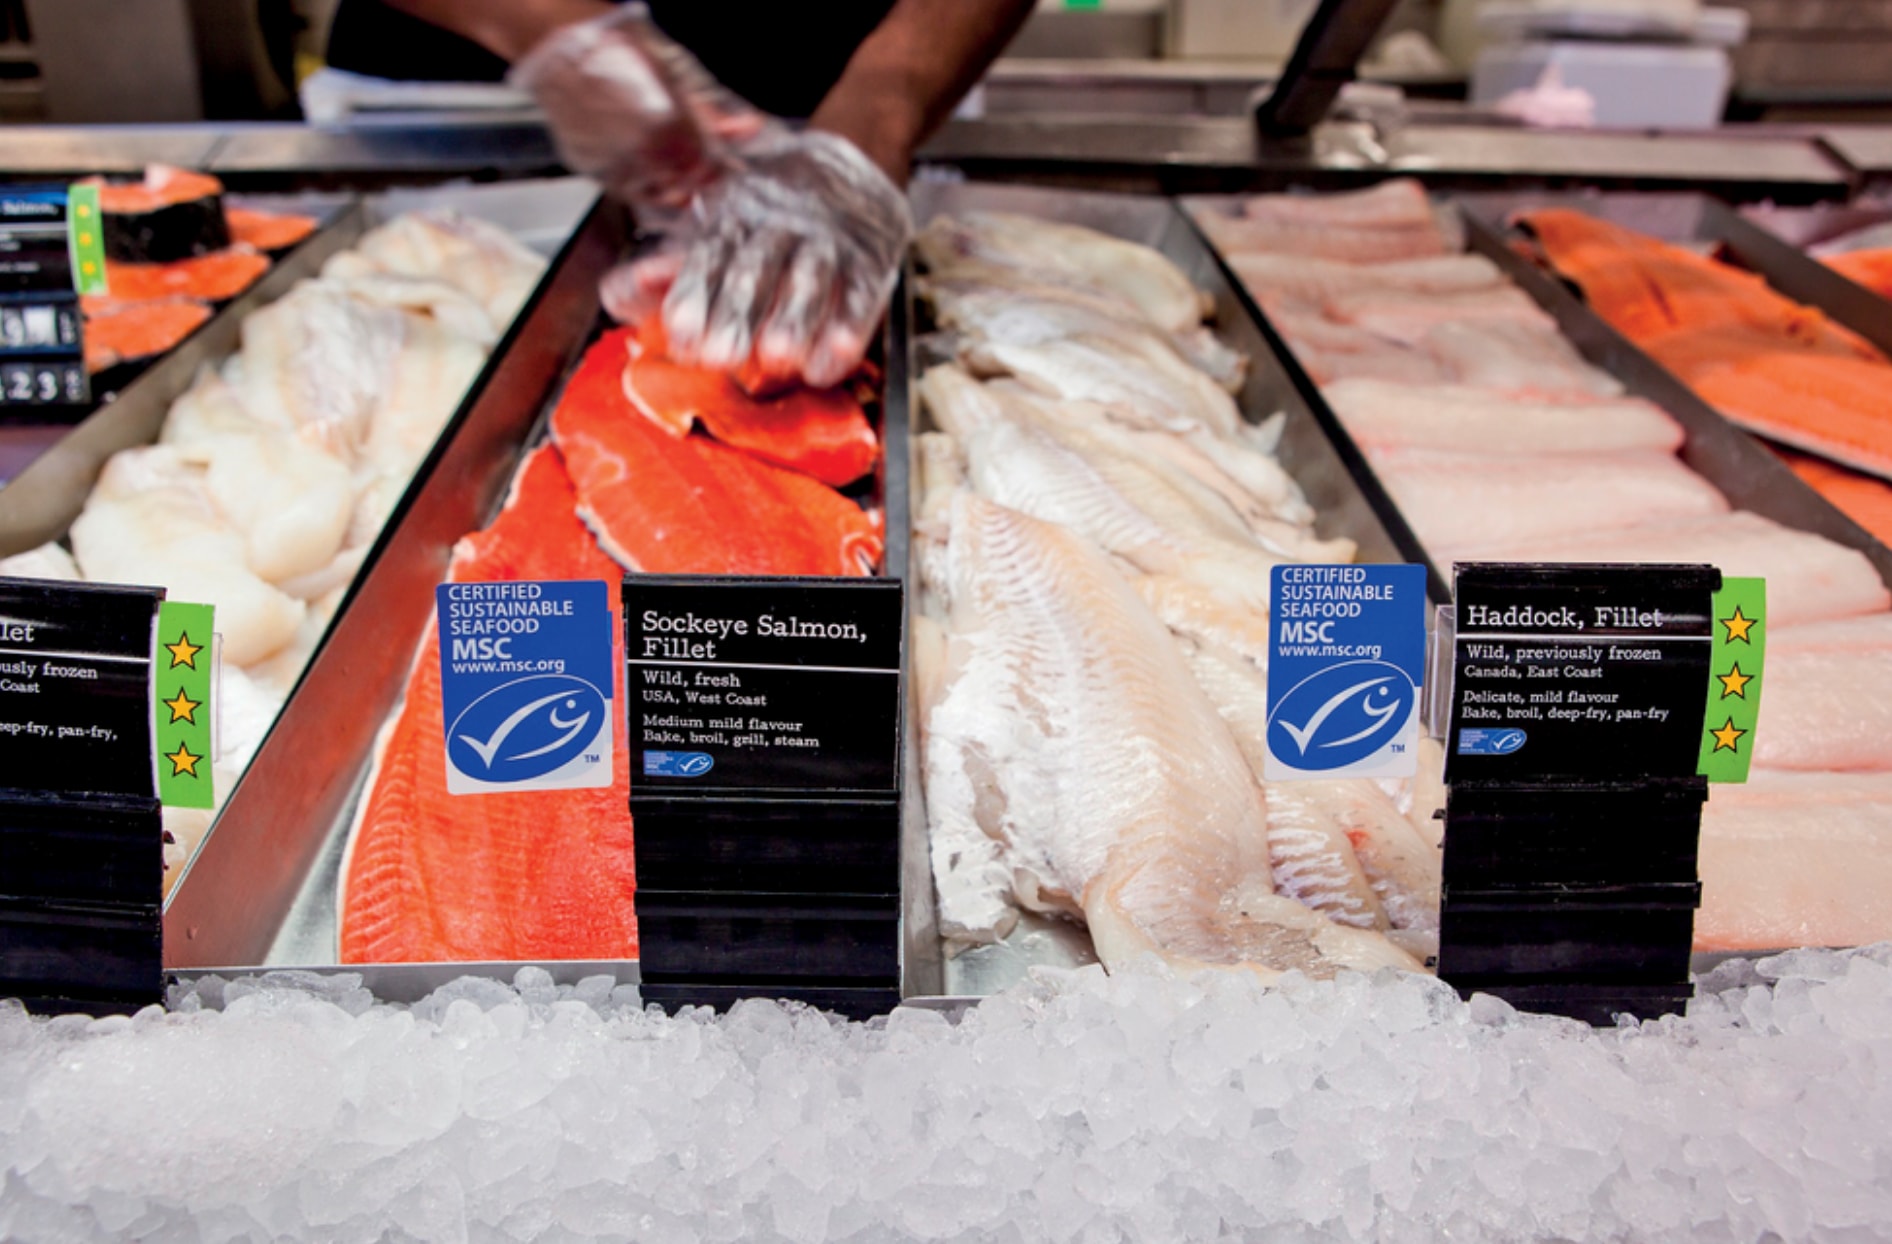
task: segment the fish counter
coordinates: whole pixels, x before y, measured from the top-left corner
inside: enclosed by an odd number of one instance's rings
[[[595,280],[630,244],[625,221],[567,183],[458,192],[559,255],[545,278],[472,224],[446,235],[394,194],[373,202],[380,225],[344,225],[225,330],[242,352],[179,395],[152,447],[114,455],[65,538],[0,564],[12,574],[162,581],[183,597],[217,602],[222,646],[220,814],[168,812],[164,966],[187,974],[278,967],[357,970],[382,997],[411,998],[467,972],[507,979],[529,963],[568,983],[602,972],[671,1004],[770,993],[864,1015],[906,1000],[953,1007],[1012,985],[1033,968],[1159,957],[1180,965],[1243,963],[1265,974],[1436,963],[1443,794],[1440,744],[1427,738],[1414,779],[1265,780],[1268,572],[1279,563],[1418,563],[1438,605],[1453,561],[1701,561],[1769,579],[1777,638],[1754,782],[1718,790],[1704,822],[1698,952],[1865,944],[1888,933],[1877,839],[1887,819],[1884,654],[1891,554],[1537,268],[1494,231],[1544,198],[1438,201],[1399,180],[1365,193],[1191,201],[932,183],[915,191],[919,241],[877,362],[843,388],[754,398],[727,380],[668,363],[660,333],[610,327]],[[710,574],[782,589],[787,577],[865,575],[905,588],[893,784],[882,795],[642,804],[667,775],[616,739],[608,783],[563,791],[449,794],[437,585],[603,580],[621,640],[617,579]],[[625,686],[622,649],[608,694],[635,735],[728,742],[667,691]],[[375,338],[377,313],[419,343],[388,355],[386,393],[277,368],[276,357],[318,368]],[[1618,195],[1613,210],[1726,234],[1741,222],[1700,200]],[[196,526],[172,538],[157,516],[188,495]],[[483,369],[481,359],[532,283],[537,286]]]

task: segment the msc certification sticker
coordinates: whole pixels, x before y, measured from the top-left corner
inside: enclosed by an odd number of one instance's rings
[[[1413,565],[1288,565],[1275,566],[1272,574],[1265,776],[1268,780],[1411,776],[1417,769],[1416,743],[1425,646],[1425,570]]]
[[[602,581],[443,583],[436,590],[448,791],[454,794],[608,787],[612,784],[614,635],[608,586]]]

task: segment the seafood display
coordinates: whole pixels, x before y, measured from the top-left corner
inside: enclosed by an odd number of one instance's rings
[[[71,553],[55,545],[0,562],[0,573],[163,585],[174,598],[214,605],[221,644],[221,736],[214,772],[219,797],[228,792],[293,687],[384,522],[500,336],[539,279],[544,262],[497,227],[454,211],[405,215],[365,234],[354,249],[331,258],[320,278],[308,280],[243,321],[241,349],[219,366],[205,368],[167,414],[157,444],[117,452],[107,463],[67,537]],[[208,828],[210,814],[167,810],[167,885]]]
[[[103,222],[107,292],[82,297],[86,370],[97,375],[121,365],[147,361],[170,350],[209,319],[214,306],[235,298],[269,271],[272,255],[282,253],[313,234],[315,218],[225,205],[222,184],[212,176],[154,164],[140,181],[128,183],[97,182]]]
[[[850,460],[846,483],[871,471],[879,456],[878,438],[852,394],[791,392],[762,403],[731,393],[727,377],[667,361],[649,330],[617,328],[594,341],[566,383],[549,419],[550,439],[527,452],[496,520],[456,544],[447,575],[452,582],[547,579],[619,581],[624,572],[855,575],[873,573],[883,553],[878,520],[820,478]],[[458,797],[447,793],[439,638],[430,625],[412,665],[403,701],[382,730],[368,782],[347,842],[336,899],[340,957],[344,963],[626,960],[638,958],[628,747],[619,739],[610,788]],[[743,405],[831,411],[844,436],[799,418],[757,415]],[[808,461],[810,474],[777,464]]]
[[[1774,292],[1762,278],[1576,210],[1549,208],[1523,213],[1519,220],[1548,264],[1579,287],[1592,309],[1675,374],[1729,419],[1769,439],[1835,463],[1832,472],[1801,471],[1801,477],[1885,538],[1885,513],[1892,503],[1892,397],[1892,363],[1875,347],[1820,312]]]
[[[916,244],[927,270],[920,286],[953,357],[925,372],[918,389],[934,429],[917,437],[915,682],[940,929],[960,948],[1004,939],[1024,909],[1080,919],[1107,967],[1152,953],[1173,964],[1329,975],[1345,966],[1419,969],[1436,942],[1439,883],[1438,841],[1402,812],[1414,795],[1361,780],[1272,785],[1258,776],[1265,725],[1268,571],[1279,562],[1351,560],[1353,544],[1316,535],[1312,507],[1270,452],[1280,425],[1250,426],[1231,397],[1244,363],[1206,334],[1204,296],[1157,251],[1080,227],[1002,213],[971,212],[930,222]]]
[[[1464,254],[1416,185],[1329,196],[1260,196],[1237,205],[1198,204],[1193,213],[1293,350],[1433,556],[1439,561],[1708,562],[1728,574],[1765,577],[1773,631],[1752,788],[1718,788],[1704,815],[1699,949],[1855,944],[1892,934],[1892,909],[1850,882],[1803,903],[1807,891],[1854,854],[1843,846],[1885,813],[1878,776],[1892,772],[1886,713],[1892,595],[1862,553],[1732,506],[1674,456],[1685,438],[1676,420],[1583,361],[1536,306],[1522,306],[1496,266]],[[1772,436],[1783,419],[1803,425],[1788,438],[1869,466],[1892,442],[1877,425],[1892,417],[1892,368],[1859,338],[1742,273],[1575,212],[1544,209],[1522,217],[1546,254],[1604,316],[1738,420],[1756,392],[1750,424]],[[1343,225],[1342,237],[1322,250],[1299,224],[1326,212]],[[1774,858],[1800,850],[1807,860],[1775,869]],[[1812,472],[1838,471],[1821,459],[1807,459]]]

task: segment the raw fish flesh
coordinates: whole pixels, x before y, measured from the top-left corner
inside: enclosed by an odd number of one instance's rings
[[[1815,457],[1776,447],[1776,452],[1795,474],[1883,544],[1892,545],[1892,483]]]
[[[1827,255],[1822,261],[1839,274],[1884,298],[1892,299],[1892,248],[1863,249]]]
[[[1742,511],[1723,516],[1667,522],[1509,544],[1490,542],[1455,550],[1457,560],[1711,564],[1730,576],[1764,577],[1768,582],[1769,619],[1777,630],[1801,623],[1885,611],[1892,603],[1892,597],[1865,555],[1813,534],[1792,530],[1754,513]]]
[[[1621,395],[1623,386],[1611,376],[1586,362],[1553,326],[1535,319],[1515,320],[1489,319],[1468,323],[1449,321],[1435,325],[1426,334],[1421,345],[1457,383],[1529,395],[1575,394],[1604,397]]]
[[[1148,426],[1174,431],[1200,426],[1225,435],[1233,432],[1241,417],[1229,393],[1175,355],[1166,360],[1151,354],[1127,354],[1120,338],[1073,336],[1026,345],[988,341],[969,343],[961,349],[961,361],[980,375],[1008,375],[1045,394],[1066,400],[1089,401],[1116,407]]]
[[[1578,211],[1547,208],[1520,216],[1548,261],[1579,286],[1593,308],[1726,415],[1761,434],[1880,475],[1892,476],[1892,364],[1867,342],[1818,311],[1774,292],[1761,278]]]
[[[1366,446],[1404,447],[1492,454],[1598,453],[1635,450],[1669,453],[1680,449],[1685,437],[1680,425],[1659,408],[1641,398],[1552,400],[1512,397],[1469,386],[1440,386],[1424,390],[1376,380],[1341,380],[1323,388],[1323,395],[1356,441]]]
[[[878,458],[879,444],[859,401],[844,386],[820,391],[797,387],[767,398],[752,397],[721,371],[673,364],[666,356],[659,320],[651,319],[627,343],[622,385],[633,408],[674,436],[685,437],[698,422],[719,442],[744,450],[762,460],[802,472],[836,488],[847,485],[871,470]]]
[[[241,666],[263,659],[288,643],[305,614],[305,604],[274,587],[249,568],[246,536],[218,511],[207,488],[204,469],[192,463],[174,446],[160,445],[117,453],[107,463],[85,507],[69,531],[75,558],[90,581],[162,585],[174,600],[214,603],[224,659]]]
[[[1323,305],[1338,297],[1363,291],[1400,291],[1449,295],[1505,287],[1503,274],[1490,260],[1478,255],[1446,255],[1377,264],[1349,263],[1300,255],[1263,253],[1230,255],[1229,265],[1255,295],[1285,296]]]
[[[1788,770],[1892,771],[1892,614],[1880,613],[1857,618],[1773,629],[1768,639],[1765,671],[1758,684],[1761,712],[1754,745],[1754,764]]]
[[[241,245],[203,255],[166,263],[138,264],[107,261],[106,270],[108,297],[115,301],[147,300],[182,296],[209,302],[222,302],[235,298],[269,270],[269,258],[249,247]],[[89,316],[99,304],[89,301],[85,310]]]
[[[626,393],[622,374],[633,329],[609,331],[590,347],[552,415],[552,432],[576,487],[578,511],[606,551],[625,568],[649,572],[848,575],[869,573],[879,560],[883,541],[871,518],[853,502],[800,472],[772,465],[701,436],[675,437],[635,411]]]
[[[32,578],[50,580],[75,580],[81,577],[77,566],[68,552],[56,543],[49,543],[0,559],[0,577]]]
[[[633,835],[628,803],[628,749],[621,738],[613,749],[614,782],[609,788],[458,796],[447,794],[438,639],[431,626],[415,661],[402,706],[381,733],[373,772],[344,856],[337,900],[342,963],[606,960],[637,958]],[[546,444],[527,456],[500,517],[456,546],[449,576],[452,581],[620,579],[619,571],[574,517],[575,496],[555,449]],[[622,665],[615,662],[617,705],[623,705]]]
[[[1494,543],[1527,543],[1661,521],[1725,513],[1728,505],[1718,492],[1669,454],[1645,451],[1593,454],[1491,456],[1402,448],[1374,451],[1368,459],[1420,539],[1438,558],[1470,560],[1463,550]]]
[[[1372,932],[1338,925],[1274,891],[1263,798],[1226,725],[1196,687],[1164,628],[1099,552],[1070,533],[961,491],[953,502],[949,550],[952,608],[944,689],[929,719],[925,768],[929,809],[955,842],[979,833],[1007,844],[1015,865],[1014,888],[1025,907],[1082,914],[1106,967],[1153,953],[1179,966],[1240,965],[1270,976],[1295,967],[1324,976],[1342,967],[1417,966],[1417,961]]]
[[[298,244],[314,233],[318,223],[315,218],[297,214],[271,212],[227,206],[225,216],[233,242],[248,245],[265,252],[282,252]]]
[[[545,269],[544,261],[500,227],[452,209],[439,208],[405,213],[365,234],[353,248],[328,260],[323,275],[344,278],[374,272],[443,279],[466,291],[484,306],[493,324],[508,325],[535,288]]]
[[[95,375],[120,364],[150,359],[170,351],[210,319],[213,311],[206,304],[192,299],[171,298],[141,302],[107,302],[87,310],[83,335],[84,361],[87,372]]]
[[[1196,211],[1195,220],[1212,243],[1225,254],[1272,253],[1309,256],[1350,263],[1369,263],[1415,259],[1444,255],[1449,250],[1444,239],[1430,219],[1424,225],[1386,227],[1355,227],[1305,220],[1236,218],[1210,208]]]
[[[1478,327],[1487,323],[1532,324],[1554,333],[1553,322],[1526,294],[1509,284],[1449,292],[1431,292],[1370,288],[1341,292],[1326,301],[1329,318],[1354,325],[1385,339],[1411,345],[1424,343],[1432,331],[1445,323]]]
[[[1043,273],[1074,280],[1129,301],[1146,320],[1170,332],[1183,333],[1198,327],[1210,308],[1205,297],[1172,263],[1151,248],[1079,226],[1000,212],[974,211],[958,217],[938,216],[917,234],[915,247],[933,275],[950,277],[967,264],[994,264],[1030,273]]]
[[[1699,862],[1703,893],[1694,926],[1697,951],[1752,951],[1804,946],[1861,946],[1892,938],[1892,774],[1791,774],[1755,769],[1746,785],[1714,785],[1703,815]],[[1768,728],[1765,699],[1760,729]]]

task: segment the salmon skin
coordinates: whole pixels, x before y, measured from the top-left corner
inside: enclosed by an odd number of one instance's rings
[[[270,253],[281,253],[299,244],[313,234],[319,222],[313,217],[287,213],[277,213],[227,206],[225,214],[232,242]]]
[[[93,178],[92,184],[99,186],[103,247],[109,259],[140,263],[163,263],[229,247],[231,237],[222,202],[223,185],[214,177],[157,163],[148,167],[140,182],[116,183]]]
[[[591,345],[551,416],[552,432],[576,487],[578,512],[609,554],[627,569],[656,573],[710,573],[847,575],[870,573],[882,554],[882,538],[873,520],[855,503],[812,478],[703,437],[672,435],[638,413],[626,391],[624,374],[634,330],[616,328]]]
[[[1871,345],[1818,311],[1777,294],[1759,277],[1569,208],[1525,212],[1518,218],[1552,267],[1577,284],[1591,307],[1733,421],[1764,436],[1877,475],[1892,477],[1892,364]]]
[[[338,895],[340,961],[350,963],[600,960],[637,959],[634,858],[626,740],[616,740],[610,788],[453,796],[446,789],[438,636],[431,626],[418,652],[402,706],[383,731],[370,784],[347,848]],[[548,443],[527,456],[501,515],[487,529],[464,538],[455,548],[449,578],[455,582],[621,578],[618,570],[574,516],[576,497],[557,450]],[[615,660],[617,704],[624,703],[623,664]],[[615,635],[620,603],[612,591]]]
[[[859,400],[844,387],[816,390],[798,386],[769,397],[753,397],[727,374],[706,368],[688,367],[670,361],[659,321],[652,318],[629,341],[621,383],[634,409],[674,436],[687,436],[698,422],[713,438],[765,461],[802,472],[835,487],[846,486],[873,469],[880,447]]]

